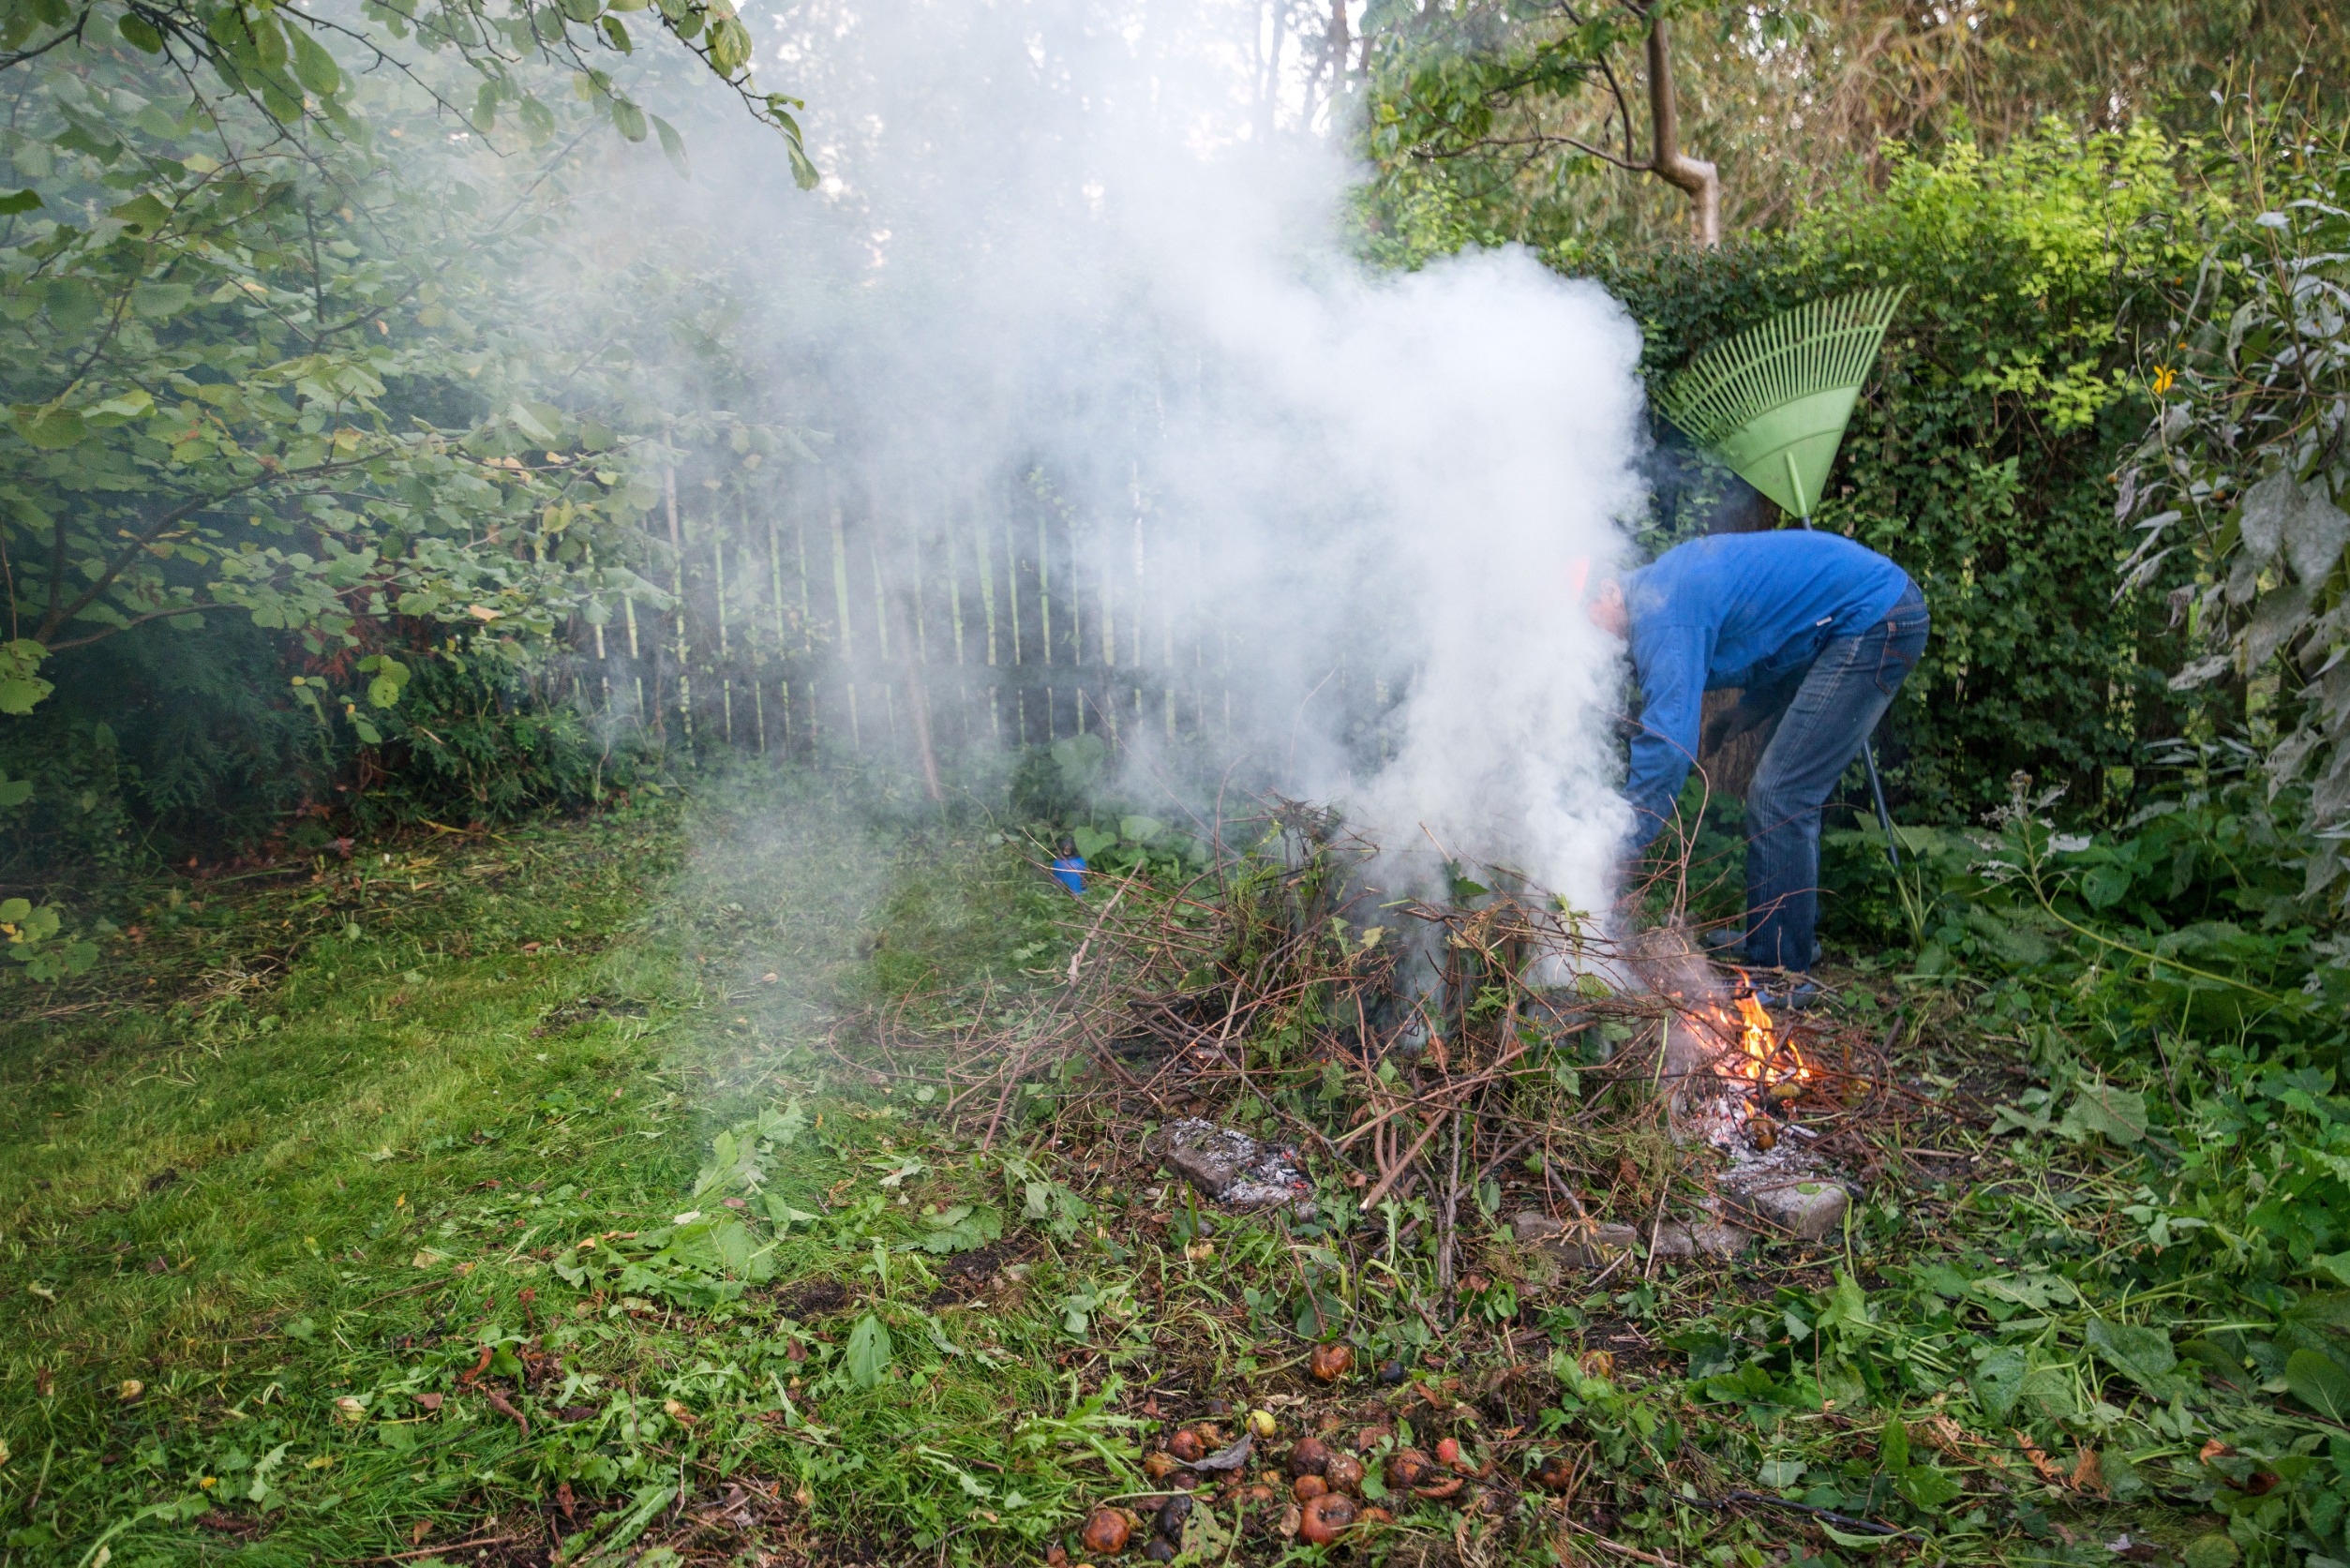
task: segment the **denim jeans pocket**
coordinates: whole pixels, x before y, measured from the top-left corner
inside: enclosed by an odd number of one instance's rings
[[[1893,695],[1914,667],[1923,651],[1928,634],[1929,626],[1923,615],[1904,616],[1896,612],[1880,626],[1879,633],[1883,639],[1875,677],[1879,692],[1889,697]]]

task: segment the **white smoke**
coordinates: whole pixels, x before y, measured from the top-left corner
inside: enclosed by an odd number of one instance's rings
[[[783,374],[816,374],[827,390],[837,484],[906,529],[997,503],[1005,474],[1045,472],[1061,502],[1100,522],[1098,572],[1146,548],[1154,590],[1110,636],[1141,656],[1213,648],[1244,694],[1231,744],[1261,779],[1295,794],[1338,799],[1373,838],[1512,866],[1586,910],[1602,906],[1609,860],[1629,818],[1611,788],[1616,650],[1575,608],[1569,562],[1619,560],[1640,493],[1637,329],[1611,298],[1515,250],[1461,256],[1408,275],[1375,275],[1348,254],[1346,116],[1309,39],[1282,37],[1259,0],[820,0],[769,18],[763,73],[806,96],[809,147],[828,178],[814,195],[792,190],[779,157],[747,130],[696,129],[697,181],[644,198],[676,223],[746,241],[759,257],[759,306]],[[1364,694],[1390,697],[1383,744],[1363,739]]]

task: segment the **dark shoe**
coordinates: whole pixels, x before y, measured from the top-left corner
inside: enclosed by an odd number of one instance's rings
[[[1769,983],[1757,983],[1755,990],[1757,1000],[1767,1010],[1776,1013],[1806,1010],[1819,1003],[1822,994],[1820,988],[1806,973],[1788,972]]]

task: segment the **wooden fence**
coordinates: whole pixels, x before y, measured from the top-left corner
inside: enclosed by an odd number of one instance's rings
[[[1117,748],[1142,726],[1175,743],[1230,737],[1235,721],[1229,633],[1204,631],[1183,552],[1197,545],[1139,506],[1127,517],[1081,517],[1040,474],[1010,475],[928,512],[885,511],[849,490],[846,478],[820,466],[790,470],[790,482],[765,491],[668,470],[647,573],[671,595],[671,605],[622,599],[606,623],[576,629],[577,701],[696,754],[715,747],[802,760],[840,754],[895,760],[931,775],[964,752],[1097,733]]]

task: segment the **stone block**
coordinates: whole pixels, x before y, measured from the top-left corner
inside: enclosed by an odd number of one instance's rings
[[[1657,1257],[1667,1259],[1687,1259],[1699,1257],[1728,1259],[1741,1255],[1752,1241],[1751,1233],[1737,1227],[1717,1221],[1706,1221],[1692,1225],[1666,1223],[1659,1228],[1654,1245]]]
[[[1725,1203],[1752,1217],[1767,1233],[1794,1236],[1806,1241],[1820,1241],[1840,1231],[1850,1204],[1850,1195],[1841,1184],[1826,1176],[1779,1173],[1749,1187],[1725,1182],[1721,1190]]]

